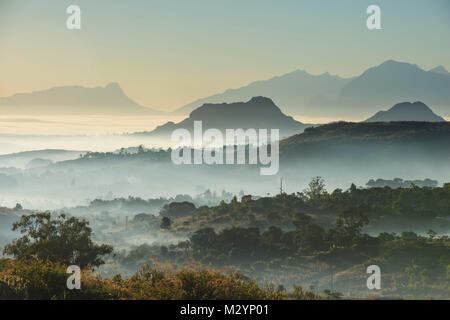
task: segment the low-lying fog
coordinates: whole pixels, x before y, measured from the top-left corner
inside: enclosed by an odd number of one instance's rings
[[[134,146],[141,144],[150,145],[154,147],[166,147],[166,141],[141,137],[124,136],[123,133],[129,133],[147,131],[151,131],[158,126],[170,121],[177,122],[181,121],[184,117],[170,115],[156,116],[38,116],[0,116],[0,154],[6,154],[32,150],[53,149],[101,151],[103,152],[110,151],[123,147]]]
[[[441,184],[450,181],[450,163],[434,159],[427,154],[420,155],[399,151],[394,154],[365,154],[360,147],[343,150],[337,149],[327,153],[313,155],[309,158],[295,158],[293,162],[281,162],[278,174],[271,176],[260,176],[260,165],[244,166],[240,165],[204,166],[187,165],[175,166],[164,152],[151,154],[145,150],[141,155],[102,155],[92,158],[82,158],[87,151],[107,152],[130,147],[144,146],[149,149],[168,148],[168,142],[140,135],[121,135],[125,132],[149,131],[168,121],[179,121],[181,118],[155,117],[85,117],[21,118],[3,117],[0,121],[0,207],[14,208],[18,202],[24,209],[65,211],[76,216],[87,218],[93,227],[96,241],[110,243],[118,250],[126,250],[136,245],[157,243],[170,244],[186,239],[155,230],[143,230],[139,231],[127,229],[125,218],[133,219],[137,215],[143,213],[157,216],[163,204],[147,209],[125,209],[120,204],[111,208],[91,207],[91,201],[95,199],[111,200],[117,198],[139,197],[146,200],[163,197],[166,201],[180,194],[195,197],[209,189],[219,195],[225,190],[233,195],[248,194],[258,196],[275,195],[280,192],[280,179],[283,178],[283,191],[289,194],[304,191],[313,176],[323,176],[329,193],[337,188],[349,189],[351,182],[363,188],[370,179],[435,179]],[[13,217],[6,215],[0,222],[0,248],[18,235],[10,232]],[[15,155],[10,153],[46,149],[60,149],[68,151],[44,151]],[[196,202],[196,206],[218,204],[221,200],[219,196],[214,203]]]

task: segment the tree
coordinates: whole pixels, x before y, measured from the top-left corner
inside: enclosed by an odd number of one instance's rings
[[[190,215],[194,212],[196,208],[194,204],[190,202],[186,201],[182,201],[184,202],[172,202],[168,204],[165,204],[163,207],[160,211],[160,215],[163,216],[173,218],[182,217]]]
[[[356,208],[346,208],[339,214],[336,223],[336,227],[341,230],[350,235],[356,236],[360,235],[362,230],[369,222],[368,217]]]
[[[319,226],[315,224],[311,223],[301,227],[301,228],[294,232],[293,241],[295,245],[300,253],[312,253],[315,251],[326,250],[326,244],[324,240],[325,235],[325,231]]]
[[[192,246],[195,250],[200,249],[207,248],[211,248],[215,246],[218,237],[214,229],[212,228],[203,228],[194,232],[190,239]]]
[[[428,236],[430,240],[432,240],[436,237],[437,233],[434,231],[430,229],[427,233]]]
[[[52,219],[51,214],[47,212],[21,216],[20,222],[14,222],[12,231],[19,231],[24,236],[5,246],[3,253],[7,255],[11,255],[19,259],[27,258],[34,256],[40,259],[67,265],[73,264],[77,265],[81,268],[92,267],[97,267],[103,264],[102,256],[112,253],[113,247],[105,244],[99,245],[93,243],[91,239],[92,230],[89,226],[89,222],[85,220],[80,220],[74,217],[67,218],[64,214],[59,215],[56,219]]]
[[[315,176],[317,177],[313,177],[306,190],[304,190],[304,194],[311,200],[319,200],[322,195],[327,194],[325,187],[324,179],[323,179],[319,176]]]
[[[311,224],[311,217],[307,215],[300,212],[296,212],[293,220],[292,223],[297,229],[301,229],[305,226]]]
[[[172,220],[168,217],[163,217],[161,221],[160,227],[163,229],[170,229],[172,224]]]
[[[335,225],[335,227],[328,230],[328,236],[332,242],[338,245],[343,246],[350,246],[353,244],[357,243],[361,236],[361,232],[364,227],[369,223],[368,217],[357,208],[345,208],[338,216]]]

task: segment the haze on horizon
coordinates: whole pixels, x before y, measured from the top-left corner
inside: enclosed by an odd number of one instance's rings
[[[43,0],[38,2],[1,0],[0,5],[0,67],[2,74],[0,85],[0,97],[22,92],[28,92],[66,85],[103,86],[112,81],[117,81],[130,98],[144,106],[165,111],[176,109],[199,98],[303,68],[314,75],[328,72],[345,77],[357,76],[367,68],[391,59],[414,63],[426,70],[442,65],[449,70],[450,64],[448,32],[450,25],[450,4],[445,0],[419,1],[376,1],[382,11],[382,30],[370,31],[366,28],[366,9],[373,1],[296,1],[286,0],[277,2],[269,1],[234,3],[227,1],[133,1],[132,5],[128,2],[93,1],[77,0],[82,12],[82,29],[76,32],[66,29],[66,9],[72,2]]]

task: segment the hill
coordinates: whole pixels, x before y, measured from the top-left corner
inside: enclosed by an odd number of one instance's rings
[[[117,83],[111,83],[103,87],[90,88],[79,86],[70,86],[56,87],[45,90],[37,91],[30,93],[23,93],[17,94],[7,97],[0,98],[0,114],[15,114],[40,115],[44,114],[51,115],[79,114],[96,115],[134,115],[157,114],[160,112],[139,105],[130,99],[123,91]]]
[[[0,155],[0,167],[24,167],[32,161],[35,160],[44,160],[55,162],[69,160],[78,158],[81,155],[87,153],[84,151],[60,150],[56,149],[47,149],[45,150],[28,151],[2,155]]]
[[[367,123],[363,122],[359,123],[351,122],[337,122],[319,126],[307,128],[302,134],[295,135],[281,141],[286,146],[296,143],[327,141],[360,140],[369,140],[373,139],[386,141],[401,140],[407,139],[412,142],[418,142],[434,138],[440,141],[446,141],[450,145],[450,139],[446,140],[450,137],[450,123],[411,122],[403,121],[404,122],[374,123]]]
[[[281,158],[297,159],[310,157],[319,158],[329,155],[328,161],[339,160],[345,161],[349,159],[355,162],[359,161],[362,165],[370,163],[362,161],[364,159],[373,163],[375,157],[381,159],[382,163],[389,166],[395,160],[410,164],[420,158],[436,161],[442,160],[446,161],[450,160],[450,122],[404,122],[363,122],[359,123],[345,122],[338,122],[316,127],[307,128],[302,134],[295,135],[280,142],[280,154]]]
[[[401,121],[414,121],[437,122],[445,122],[445,119],[437,115],[427,106],[421,102],[416,102],[412,103],[408,102],[400,103],[395,105],[390,109],[386,111],[380,111],[373,116],[364,121],[367,122],[378,122]]]
[[[308,125],[297,121],[281,112],[281,111],[271,99],[263,97],[254,97],[246,102],[242,102],[214,104],[205,104],[191,112],[188,118],[176,124],[172,122],[167,123],[146,134],[168,136],[177,128],[193,129],[194,121],[202,121],[203,130],[210,128],[216,128],[220,130],[239,128],[246,129],[252,128],[259,129],[280,129],[280,137],[285,137],[302,132]]]

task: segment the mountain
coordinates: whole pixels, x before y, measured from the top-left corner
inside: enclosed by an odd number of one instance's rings
[[[449,75],[450,77],[450,72],[449,72],[441,65],[439,66],[438,66],[434,68],[429,70],[429,72],[440,73],[438,74]]]
[[[151,132],[144,134],[168,136],[176,129],[181,128],[192,130],[194,121],[202,121],[203,130],[210,128],[216,128],[220,130],[239,128],[246,129],[252,128],[259,129],[280,129],[280,137],[286,137],[303,131],[308,125],[297,121],[281,112],[280,108],[270,99],[265,97],[254,97],[246,102],[242,102],[214,104],[209,103],[205,104],[191,112],[189,117],[177,124],[170,122],[158,127]]]
[[[368,69],[361,75],[345,85],[340,94],[338,103],[339,109],[344,116],[350,113],[362,114],[364,112],[383,105],[393,105],[399,101],[423,101],[428,104],[432,104],[441,113],[445,112],[450,116],[450,77],[442,74],[422,70],[418,66],[406,63],[389,60],[376,67]]]
[[[378,122],[401,121],[414,121],[437,122],[445,122],[446,120],[441,117],[437,115],[427,106],[421,102],[416,102],[412,103],[408,102],[403,102],[395,105],[387,111],[380,111],[373,116],[364,121],[367,122]]]
[[[327,104],[329,100],[334,99],[339,95],[340,91],[351,79],[346,79],[326,73],[319,75],[312,75],[304,71],[299,70],[266,80],[253,82],[246,86],[236,89],[229,89],[222,93],[197,100],[182,107],[173,112],[177,114],[188,114],[193,110],[206,103],[216,103],[240,101],[246,101],[255,96],[267,96],[272,98],[277,105],[283,106],[283,111],[289,114],[298,115],[306,114],[326,100]]]
[[[186,105],[175,111],[176,114],[186,114],[205,103],[244,101],[254,96],[270,96],[287,114],[312,117],[365,117],[386,105],[393,105],[399,101],[422,101],[433,106],[440,113],[450,117],[450,78],[443,67],[438,67],[429,71],[424,70],[415,65],[392,60],[388,60],[377,66],[368,69],[357,77],[346,79],[326,73],[319,75],[312,75],[304,71],[299,70],[277,77],[262,81],[257,81],[237,89],[229,89],[222,93],[203,98]]]
[[[139,105],[130,99],[123,91],[117,83],[111,83],[103,87],[88,88],[80,86],[72,86],[56,87],[45,90],[28,93],[23,93],[17,94],[7,97],[0,98],[0,114],[26,114],[30,115],[34,114],[38,115],[47,114],[55,115],[76,114],[103,115],[135,115],[156,114],[160,112]]]

